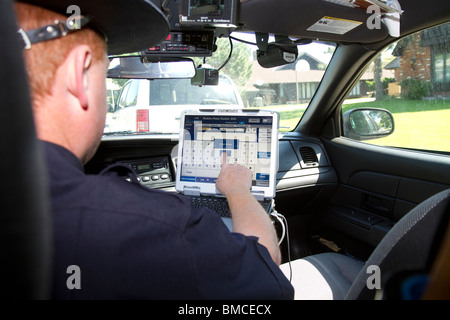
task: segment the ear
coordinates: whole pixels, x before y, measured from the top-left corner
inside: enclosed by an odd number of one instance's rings
[[[80,105],[83,109],[87,109],[89,101],[88,100],[88,71],[91,66],[92,62],[92,53],[89,47],[84,45],[81,45],[74,48],[70,53],[68,58],[70,59],[69,66],[68,75],[69,79],[69,91],[74,97],[78,99]]]

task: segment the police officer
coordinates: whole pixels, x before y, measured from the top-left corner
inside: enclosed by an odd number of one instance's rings
[[[216,185],[217,189],[227,197],[231,209],[234,232],[230,232],[218,216],[205,209],[194,209],[184,197],[176,194],[143,188],[139,184],[127,182],[116,174],[118,168],[110,168],[98,175],[85,175],[83,166],[95,153],[102,137],[107,107],[105,80],[108,63],[107,55],[139,51],[152,46],[164,38],[168,31],[168,22],[159,9],[148,0],[120,0],[99,1],[25,0],[15,4],[31,91],[34,118],[38,136],[46,153],[54,226],[54,272],[53,297],[59,299],[293,299],[293,288],[278,267],[281,260],[276,233],[268,216],[250,193],[251,171],[237,164],[224,164]]]

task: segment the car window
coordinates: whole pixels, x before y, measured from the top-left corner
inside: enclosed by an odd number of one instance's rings
[[[118,110],[131,106],[136,106],[137,102],[138,93],[139,85],[139,80],[129,80],[129,81],[125,83],[125,84],[119,92],[118,103],[116,110]],[[110,81],[106,83],[113,87],[116,83]],[[108,91],[112,91],[111,87],[110,87]]]
[[[112,95],[117,103],[109,109],[104,133],[113,133],[118,132],[128,134],[136,132],[138,118],[141,113],[148,114],[148,123],[143,127],[148,128],[148,133],[178,133],[180,113],[186,109],[210,109],[214,108],[239,109],[247,108],[270,109],[280,113],[280,131],[292,131],[297,125],[315,92],[334,52],[335,44],[329,43],[314,42],[307,44],[303,43],[298,45],[298,58],[291,63],[267,68],[260,66],[257,57],[257,47],[254,33],[232,33],[230,38],[219,38],[216,42],[218,49],[209,57],[191,57],[197,66],[219,69],[219,85],[207,85],[201,86],[191,85],[191,79],[166,79],[140,80],[108,79],[108,91],[117,92],[121,88],[117,97]],[[275,41],[270,37],[269,42]],[[140,85],[133,86],[139,81]]]
[[[136,106],[137,102],[138,95],[138,91],[140,82],[139,80],[133,81],[135,80],[130,80],[130,81],[127,85],[128,89],[125,96],[123,103],[120,107],[125,107]]]
[[[126,100],[128,91],[130,87],[131,83],[126,83],[120,91],[119,95],[118,106],[116,106],[120,109],[125,107],[126,105]]]
[[[216,86],[203,86],[191,85],[191,79],[164,79],[148,81],[150,99],[150,105],[155,107],[163,105],[200,105],[216,103],[217,104],[229,104],[240,105],[243,103],[238,100],[238,93],[233,87],[231,80],[223,75],[219,79],[219,84]]]
[[[342,115],[351,110],[359,108],[380,108],[390,111],[394,120],[394,130],[392,134],[382,137],[371,139],[360,139],[367,143],[385,146],[443,152],[450,152],[450,23],[419,32],[399,40],[386,48],[381,54],[376,57],[354,88],[351,94],[342,106]],[[354,138],[348,133],[344,131],[344,136]]]

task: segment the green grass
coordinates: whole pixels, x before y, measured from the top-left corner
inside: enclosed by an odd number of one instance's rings
[[[373,144],[406,148],[443,151],[450,152],[450,100],[437,100],[431,101],[413,100],[389,99],[380,101],[352,103],[350,99],[343,106],[343,112],[356,108],[367,107],[382,108],[388,110],[393,114],[395,127],[394,133],[384,138],[369,140],[364,141]],[[278,111],[280,115],[280,131],[289,131],[294,129],[305,110],[305,105],[291,106],[299,109],[295,110],[283,111],[283,106],[272,106],[266,108]]]
[[[301,110],[287,111],[283,111],[279,112],[280,116],[280,130],[283,131],[290,131],[294,129],[305,111],[305,109]]]
[[[450,100],[423,101],[419,100],[407,100],[393,99],[391,100],[370,102],[344,105],[343,110],[344,112],[353,108],[368,107],[382,108],[390,111],[393,115],[395,128],[394,133],[386,137],[372,140],[367,140],[366,142],[379,145],[418,149],[443,151],[450,152]]]
[[[401,113],[424,112],[433,111],[446,110],[450,109],[450,100],[434,100],[430,101],[414,100],[392,99],[376,101],[369,102],[355,103],[350,103],[344,104],[343,109],[344,114],[348,110],[356,108],[364,107],[368,107],[383,108],[393,113]]]
[[[280,116],[280,131],[284,131],[284,132],[293,130],[297,125],[300,119],[307,108],[307,104],[300,104],[296,105],[278,105],[263,107],[259,109],[268,109],[273,110],[278,112]],[[282,111],[286,107],[291,108],[297,110]]]

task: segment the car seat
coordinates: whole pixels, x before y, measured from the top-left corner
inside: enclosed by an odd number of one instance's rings
[[[18,30],[11,0],[1,0],[0,5],[0,73],[0,77],[3,81],[0,87],[0,151],[1,184],[0,202],[1,206],[0,215],[0,273],[2,277],[2,285],[1,296],[5,299],[46,299],[50,297],[51,280],[51,224],[43,153],[37,140],[30,102],[29,93]]]
[[[367,261],[363,262],[342,254],[333,252],[317,254],[293,261],[290,266],[287,262],[280,267],[288,278],[292,269],[292,284],[296,290],[295,299],[323,300],[327,299],[340,300],[363,300],[394,297],[402,298],[402,294],[392,294],[400,289],[401,281],[397,281],[395,285],[393,280],[399,275],[403,275],[400,279],[407,280],[407,274],[428,274],[431,267],[448,222],[450,211],[450,188],[429,198],[416,206],[393,226],[373,251]],[[374,273],[374,267],[379,269],[381,277],[381,291],[369,284]],[[376,292],[382,294],[376,296]]]

